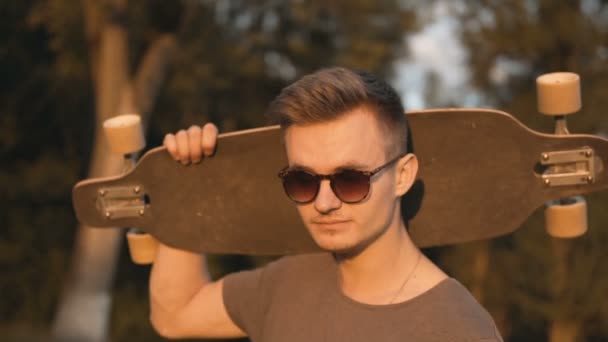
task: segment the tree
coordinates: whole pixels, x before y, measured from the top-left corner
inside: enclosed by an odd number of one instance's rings
[[[110,154],[108,143],[101,132],[103,121],[120,113],[139,113],[144,123],[148,121],[148,117],[166,74],[168,64],[177,44],[175,37],[168,35],[160,35],[148,48],[137,71],[136,77],[132,80],[128,65],[128,39],[124,20],[128,4],[123,0],[107,1],[103,9],[98,2],[86,1],[83,8],[86,19],[86,31],[91,69],[96,101],[96,125],[95,140],[88,177],[100,177],[118,174],[122,167],[121,157]],[[111,299],[110,291],[121,240],[121,232],[117,230],[96,230],[82,225],[77,232],[71,277],[59,307],[53,329],[55,338],[72,340],[101,341],[106,340]]]

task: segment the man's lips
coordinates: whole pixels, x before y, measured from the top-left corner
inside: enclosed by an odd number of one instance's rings
[[[350,222],[350,220],[346,220],[342,219],[339,220],[336,219],[332,220],[312,220],[312,223],[315,224],[319,225],[328,226],[340,224]]]

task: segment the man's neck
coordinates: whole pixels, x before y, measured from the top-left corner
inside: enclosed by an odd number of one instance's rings
[[[337,257],[339,273],[340,285],[344,294],[357,301],[372,304],[390,304],[394,298],[400,297],[400,291],[404,291],[407,284],[415,275],[415,269],[421,257],[420,252],[411,240],[402,221],[398,219],[394,226],[388,227],[384,233],[359,253],[355,255]]]

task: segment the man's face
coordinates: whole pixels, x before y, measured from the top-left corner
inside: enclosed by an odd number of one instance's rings
[[[300,215],[316,243],[324,250],[340,253],[356,252],[374,241],[386,231],[390,226],[399,225],[400,215],[395,215],[398,206],[399,195],[394,187],[398,179],[395,163],[371,178],[370,194],[362,202],[351,204],[343,203],[334,193],[330,187],[329,180],[322,180],[317,197],[310,203],[297,205]],[[290,167],[301,168],[316,174],[332,174],[344,168],[368,171],[377,168],[396,156],[386,156],[386,136],[379,128],[375,118],[363,106],[333,121],[308,125],[293,125],[286,129],[285,136],[286,148]]]

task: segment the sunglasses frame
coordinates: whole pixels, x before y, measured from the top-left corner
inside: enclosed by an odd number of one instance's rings
[[[278,176],[282,181],[284,190],[287,196],[294,202],[298,204],[307,204],[313,202],[317,197],[320,190],[320,185],[322,180],[330,180],[330,187],[337,198],[344,203],[351,204],[359,203],[365,200],[370,194],[372,177],[408,154],[404,153],[390,160],[384,164],[372,170],[367,171],[352,169],[345,169],[335,173],[326,175],[322,174],[315,174],[302,169],[292,169],[287,166],[280,171],[279,170]],[[335,188],[334,178],[339,174],[346,171],[356,172],[366,177],[367,177],[367,191],[361,199],[353,201],[344,201],[338,193]],[[290,195],[285,185],[285,179],[289,174],[291,172],[303,172],[311,176],[316,182],[316,190],[310,200],[304,201],[297,201]]]

